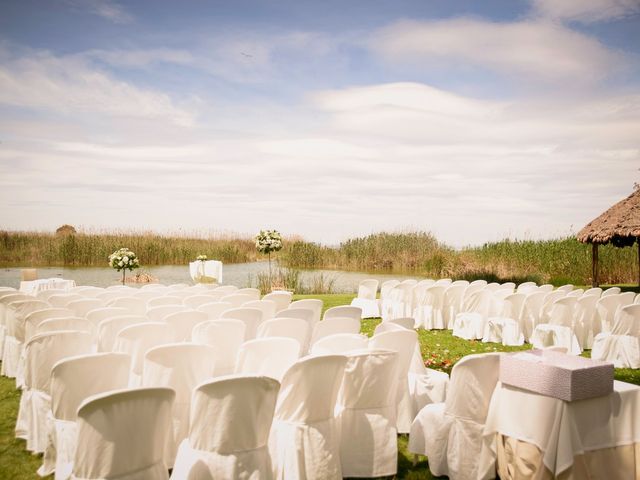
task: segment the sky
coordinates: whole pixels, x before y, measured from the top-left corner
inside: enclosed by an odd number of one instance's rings
[[[50,231],[65,223],[88,231],[139,230],[187,234],[236,233],[252,235],[264,228],[326,244],[383,231],[429,231],[449,246],[477,245],[507,237],[522,239],[553,238],[573,234],[611,205],[629,195],[640,178],[640,0],[421,0],[225,1],[3,0],[0,4],[0,229]]]

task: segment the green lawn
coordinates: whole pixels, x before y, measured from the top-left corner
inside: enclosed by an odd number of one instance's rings
[[[41,456],[30,455],[25,449],[25,441],[15,439],[14,431],[20,395],[16,389],[14,380],[0,377],[0,480],[9,479],[16,480],[39,479],[35,472],[41,463]],[[508,351],[528,349],[530,345],[519,347],[504,347],[499,344],[488,344],[477,341],[468,341],[453,337],[450,331],[431,331],[419,330],[419,339],[423,357],[430,367],[450,373],[452,366],[464,355],[494,351]],[[412,465],[413,456],[407,450],[408,437],[403,435],[398,438],[399,453],[397,478],[417,480],[435,479],[430,473],[426,459],[422,456],[416,467]],[[349,304],[354,295],[346,294],[342,295],[296,295],[293,299],[310,298],[319,298],[323,300],[325,309],[334,306]],[[615,374],[616,379],[640,385],[640,370],[624,369],[616,369]],[[371,336],[380,319],[365,319],[362,323],[362,331]],[[584,356],[588,356],[590,352],[586,352]]]

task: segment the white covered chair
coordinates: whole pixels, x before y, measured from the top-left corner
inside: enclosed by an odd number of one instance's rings
[[[242,307],[238,308],[234,308],[224,311],[219,318],[224,319],[230,318],[245,322],[245,341],[256,337],[258,327],[262,322],[262,311],[255,308]]]
[[[261,323],[258,328],[256,338],[281,337],[291,338],[297,341],[299,345],[301,355],[305,355],[308,350],[311,333],[309,323],[304,320],[297,318],[274,318]]]
[[[42,321],[38,325],[35,332],[35,335],[45,333],[64,330],[83,331],[91,334],[93,339],[95,336],[95,329],[92,323],[85,318],[75,317],[63,317],[59,318],[54,318]]]
[[[360,332],[361,326],[360,321],[349,317],[330,317],[317,323],[312,333],[310,345],[314,344],[323,337],[340,333],[347,333],[356,334]]]
[[[182,305],[175,304],[171,305],[161,305],[153,307],[148,308],[146,315],[150,321],[164,321],[167,316],[175,313],[189,310],[188,306]]]
[[[320,321],[322,317],[323,301],[319,299],[302,299],[291,302],[287,309],[307,309],[312,310],[313,314],[311,318],[311,329],[313,330],[314,326]]]
[[[157,346],[147,351],[145,355],[143,364],[142,385],[146,387],[167,387],[172,389],[176,394],[172,409],[173,426],[172,433],[167,443],[164,457],[169,467],[173,466],[178,446],[188,435],[191,398],[193,390],[201,383],[213,377],[214,363],[214,354],[212,347],[191,343],[177,343]]]
[[[399,325],[407,329],[411,330],[415,328],[415,320],[411,317],[403,317],[399,318],[396,318],[388,321],[387,323]]]
[[[202,304],[195,309],[201,311],[207,314],[209,320],[216,320],[220,318],[223,312],[232,308],[233,308],[231,304],[227,302],[212,301],[211,303]]]
[[[258,288],[247,287],[243,288],[240,288],[234,293],[239,294],[248,295],[252,297],[252,299],[248,301],[250,301],[259,300],[261,296],[261,292]]]
[[[117,307],[102,307],[88,312],[85,316],[96,328],[102,320],[112,317],[117,316],[127,315],[128,311],[126,309]]]
[[[453,367],[450,384],[445,402],[427,405],[418,414],[411,427],[408,450],[413,453],[427,456],[431,473],[436,476],[447,475],[453,480],[460,479],[476,479],[477,468],[482,442],[482,432],[486,418],[491,397],[498,379],[499,363],[499,353],[466,355]]]
[[[536,290],[537,286],[536,282],[531,281],[527,281],[522,283],[518,285],[516,289],[516,293],[522,293],[527,294],[532,292]]]
[[[397,473],[397,431],[395,427],[396,406],[395,402],[397,358],[398,353],[382,350],[373,350],[349,354],[341,387],[337,402],[336,413],[340,426],[341,437],[340,450],[342,477],[375,477],[392,476]]]
[[[620,287],[610,287],[602,292],[601,297],[606,297],[606,296],[619,294],[622,292],[621,291]]]
[[[97,328],[97,352],[108,352],[113,351],[114,342],[119,331],[128,326],[148,322],[146,317],[134,315],[124,315],[105,319],[100,322]]]
[[[615,315],[618,309],[633,303],[633,298],[625,294],[613,293],[608,295],[604,295],[596,302],[596,314],[594,320],[593,330],[594,336],[602,332],[610,332],[615,319]]]
[[[332,307],[326,310],[323,316],[323,319],[334,317],[350,317],[356,319],[360,321],[361,317],[361,308],[357,307],[345,305],[341,306]]]
[[[380,317],[380,310],[377,298],[378,280],[372,279],[366,279],[359,283],[357,295],[351,302],[351,306],[355,306],[361,308],[362,312],[362,318],[367,318]]]
[[[163,322],[148,322],[131,325],[123,328],[117,334],[114,342],[113,351],[124,353],[130,356],[129,388],[141,387],[144,357],[147,351],[154,347],[175,342],[174,336],[167,324]]]
[[[39,476],[49,475],[55,471],[55,480],[65,480],[70,477],[73,464],[73,458],[77,444],[77,410],[81,403],[90,396],[109,391],[127,388],[129,373],[130,358],[127,354],[111,353],[89,354],[68,357],[56,363],[51,370],[51,409],[47,426],[47,442],[43,458],[43,464],[38,471]]]
[[[544,324],[549,323],[550,318],[552,309],[556,300],[566,297],[568,292],[565,290],[555,290],[546,294],[543,300],[538,324]]]
[[[583,296],[594,296],[599,299],[601,297],[603,289],[599,287],[594,287],[588,289],[584,291]]]
[[[192,332],[192,341],[195,343],[212,346],[213,350],[214,376],[227,375],[234,372],[237,355],[240,347],[244,343],[246,324],[240,320],[226,319],[210,320],[196,325]]]
[[[447,329],[452,329],[456,315],[461,311],[463,297],[465,292],[468,287],[468,282],[458,284],[454,283],[446,288],[443,300],[443,319]]]
[[[289,308],[277,312],[274,318],[296,318],[305,321],[309,326],[311,332],[313,330],[314,322],[314,311],[310,309],[306,308]]]
[[[511,293],[504,298],[499,316],[489,317],[486,323],[482,342],[489,342],[500,343],[506,346],[519,346],[524,344],[524,335],[521,329],[521,321],[522,309],[526,295],[523,293]]]
[[[140,315],[145,315],[148,307],[148,299],[141,298],[134,295],[135,296],[122,297],[111,300],[106,306],[112,307],[116,307],[128,309],[127,310],[129,314]]]
[[[592,347],[594,335],[593,331],[593,327],[596,310],[596,304],[599,298],[599,295],[591,294],[593,295],[584,295],[578,299],[574,308],[574,332],[577,338],[579,344],[582,349],[591,349]]]
[[[229,376],[202,384],[194,390],[192,402],[192,412],[188,437],[180,445],[171,478],[176,480],[191,479],[211,480],[222,479],[272,479],[272,466],[268,448],[268,440],[280,384],[272,378],[253,376]]]
[[[298,341],[289,337],[267,337],[263,338],[258,338],[244,342],[241,346],[238,353],[236,362],[235,373],[240,374],[260,375],[269,377],[280,381],[287,370],[300,358],[301,348]]]
[[[366,349],[368,345],[368,337],[364,335],[356,333],[342,333],[338,334],[334,334],[323,337],[318,340],[312,345],[310,354],[315,355],[342,354],[357,350]]]
[[[168,469],[164,457],[164,447],[171,432],[171,409],[175,394],[170,388],[143,388],[138,389],[112,391],[90,397],[82,403],[78,410],[77,431],[77,449],[75,453],[72,474],[72,480],[97,479],[139,480],[146,479],[168,479]]]
[[[74,301],[85,299],[83,296],[77,294],[67,293],[59,294],[50,296],[47,301],[51,306],[56,307],[67,307],[68,304]]]
[[[416,327],[422,327],[428,330],[435,329],[445,329],[446,327],[443,313],[444,307],[444,295],[447,287],[443,285],[434,285],[429,287],[417,298],[414,295],[413,316]]]
[[[379,306],[380,316],[383,317],[382,312],[390,308],[390,294],[393,288],[400,284],[400,280],[392,279],[383,282],[380,287],[380,297],[378,302]]]
[[[384,321],[394,318],[412,316],[413,314],[413,290],[416,285],[411,283],[405,283],[405,280],[393,288],[389,293],[388,299],[385,299],[382,306],[381,315]]]
[[[582,351],[573,329],[574,315],[574,311],[577,301],[576,297],[566,296],[555,301],[551,309],[550,314],[549,323],[538,324],[535,329],[531,338],[531,342],[534,348],[561,347],[567,349],[568,354],[579,355]]]
[[[547,292],[538,290],[531,293],[526,294],[523,306],[520,326],[526,342],[530,341],[531,336],[536,326],[540,323],[541,318],[540,318],[543,302]]]
[[[174,295],[163,295],[157,297],[151,298],[147,300],[147,310],[148,310],[154,307],[164,306],[171,305],[182,305],[182,297]]]
[[[103,302],[97,299],[93,298],[81,298],[83,299],[72,301],[67,304],[66,308],[72,311],[74,316],[80,317],[84,317],[88,312],[97,308],[104,306]]]
[[[385,332],[372,336],[368,343],[368,349],[383,349],[398,352],[398,367],[396,371],[398,378],[396,394],[397,416],[397,422],[396,426],[399,433],[408,433],[415,413],[413,403],[409,389],[409,371],[414,353],[418,344],[418,336],[415,330],[401,329],[403,330]]]
[[[37,453],[44,452],[46,445],[47,417],[51,407],[50,386],[51,370],[55,363],[67,357],[89,353],[91,349],[91,335],[85,332],[59,331],[34,336],[25,346],[24,388],[22,393],[15,431],[16,437],[25,439],[27,450]]]
[[[188,311],[176,312],[165,317],[164,322],[169,328],[174,342],[180,342],[191,341],[193,328],[198,324],[208,320],[207,314],[206,313],[193,310],[186,310]]]
[[[183,304],[189,308],[193,309],[197,309],[201,305],[212,303],[211,296],[204,294],[196,294],[194,295],[189,295],[183,299]],[[232,308],[231,306],[227,308]]]
[[[304,480],[341,478],[340,451],[340,436],[334,412],[347,358],[344,356],[332,355],[312,356],[301,359],[290,368],[282,379],[269,440],[269,446],[275,478],[281,479],[286,478]]]
[[[632,304],[621,308],[618,312],[613,326],[611,332],[598,334],[594,340],[591,354],[591,358],[613,362],[616,368],[640,368],[640,304]]]
[[[7,329],[6,318],[7,307],[10,302],[21,300],[31,300],[34,298],[29,295],[19,293],[14,289],[10,289],[6,287],[7,289],[0,291],[0,358],[2,358],[4,349],[5,338]]]
[[[501,309],[502,302],[496,299],[493,292],[485,287],[485,288],[472,294],[464,306],[463,311],[456,316],[453,328],[453,336],[468,340],[479,339],[483,339],[485,326],[488,318],[496,315]]]
[[[232,308],[239,308],[243,306],[243,304],[255,300],[254,295],[234,293],[224,296],[219,301],[230,303],[232,304]]]
[[[291,303],[293,294],[292,292],[284,291],[279,291],[273,292],[267,294],[262,297],[262,300],[268,300],[273,301],[277,304],[276,311],[279,311],[287,308],[290,303]]]
[[[275,302],[268,300],[255,300],[243,304],[243,308],[256,308],[262,311],[262,321],[275,317],[276,313],[277,306]]]
[[[24,337],[25,341],[30,340],[36,333],[38,326],[44,321],[56,318],[65,318],[75,317],[75,314],[70,309],[62,307],[52,307],[34,311],[25,316],[24,322]]]

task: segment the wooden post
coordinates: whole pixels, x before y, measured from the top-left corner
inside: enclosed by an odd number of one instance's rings
[[[599,287],[599,280],[598,257],[598,244],[594,242],[592,245],[592,287]]]
[[[638,245],[638,285],[640,288],[640,237],[636,237],[636,241]]]

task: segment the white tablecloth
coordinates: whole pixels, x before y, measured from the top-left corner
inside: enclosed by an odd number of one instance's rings
[[[34,295],[41,291],[52,289],[63,289],[67,290],[76,286],[75,280],[70,280],[59,278],[50,278],[48,279],[41,279],[30,281],[21,281],[19,291],[26,294]]]
[[[479,478],[493,478],[497,451],[496,438],[497,433],[535,445],[542,451],[544,464],[552,474],[557,475],[572,467],[575,456],[588,452],[618,446],[640,443],[640,387],[622,382],[614,381],[614,392],[609,395],[579,401],[567,402],[498,383],[492,398],[483,434],[483,445],[480,459]]]

